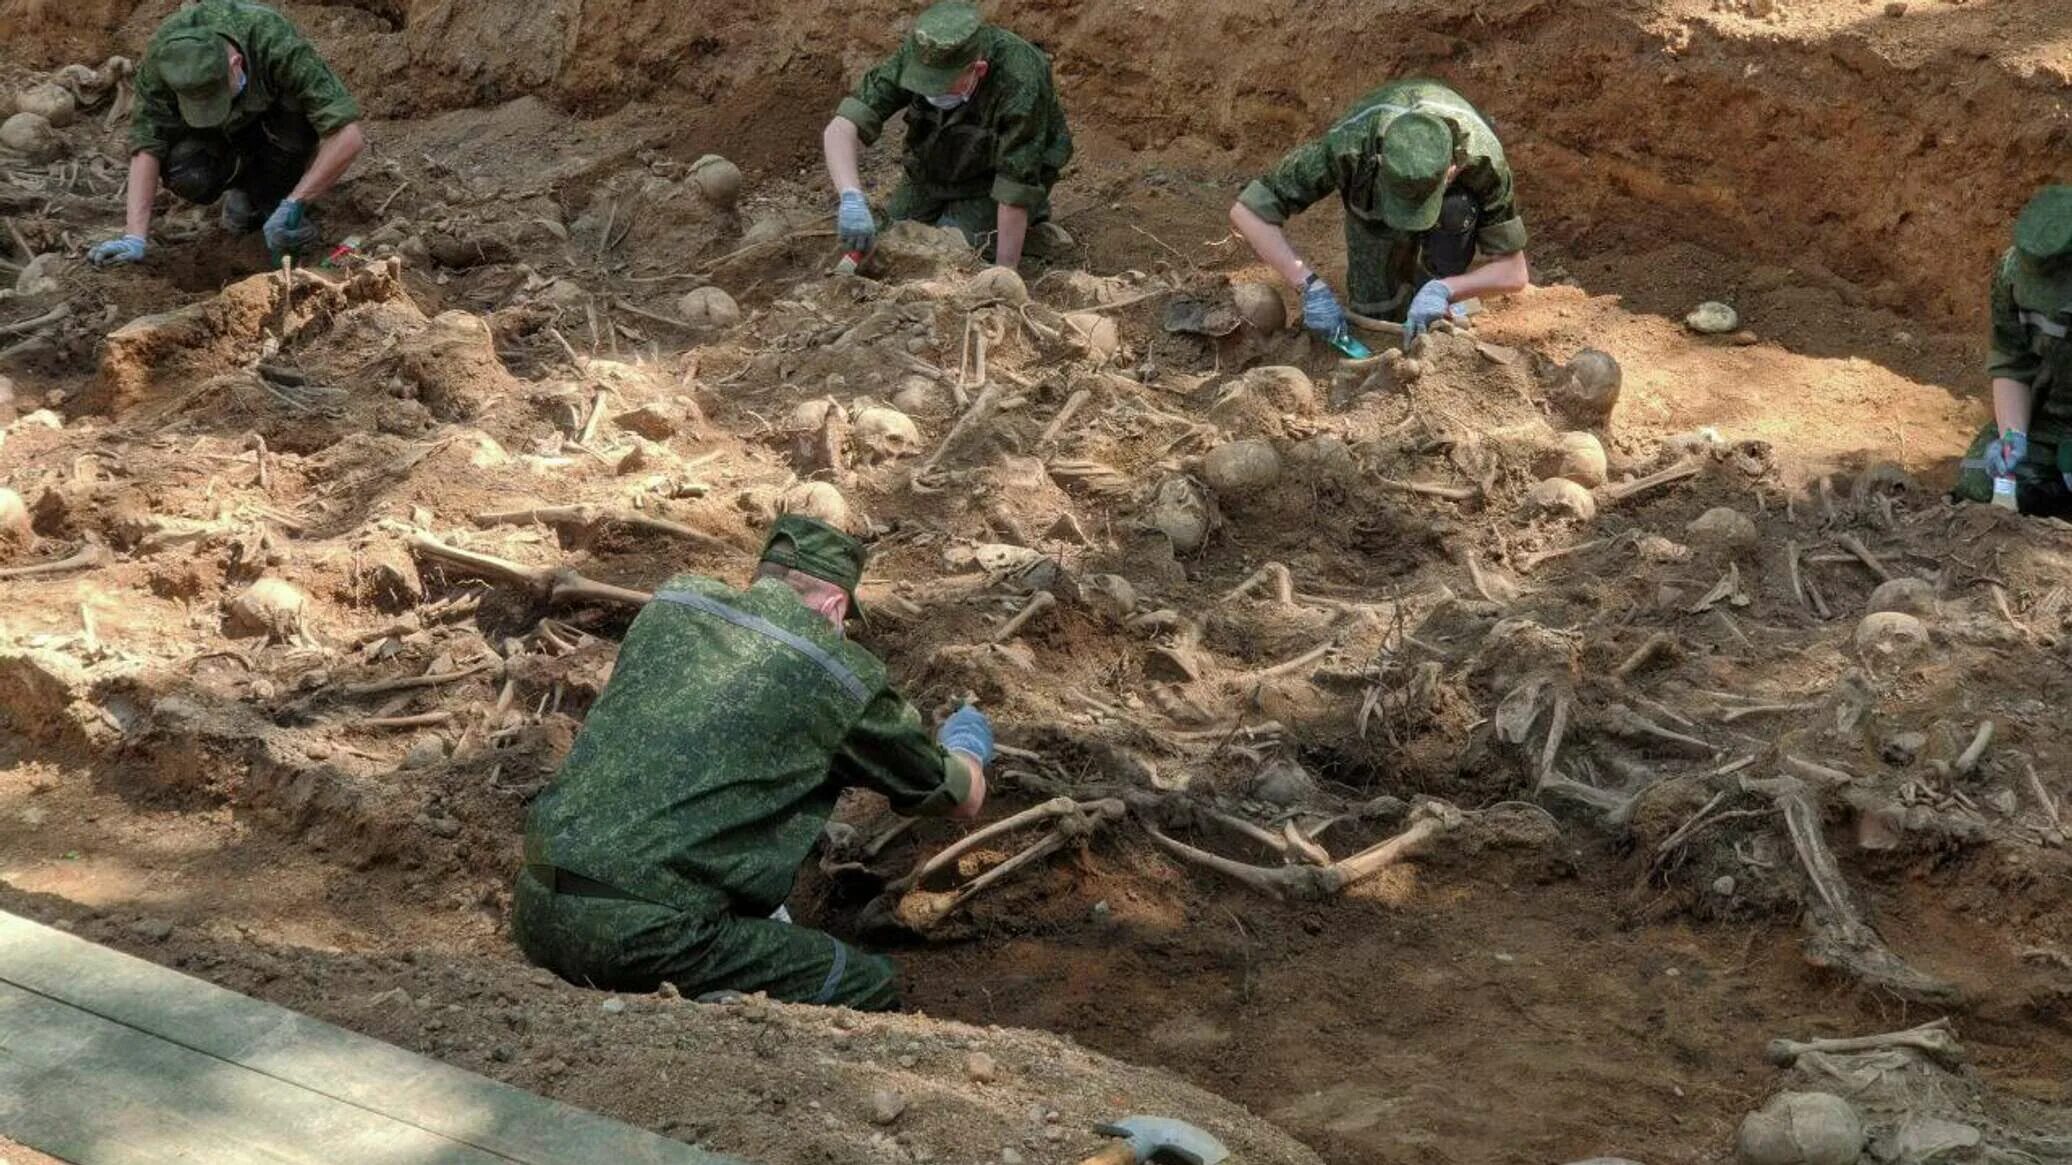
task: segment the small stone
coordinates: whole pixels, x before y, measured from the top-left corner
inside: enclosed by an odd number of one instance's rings
[[[446,744],[439,736],[427,734],[416,741],[402,759],[400,767],[407,770],[413,770],[433,767],[443,762],[446,758]]]
[[[1002,1148],[999,1158],[1001,1165],[1025,1165],[1025,1159],[1024,1155],[1012,1147]]]
[[[1753,346],[1761,342],[1758,334],[1751,330],[1743,329],[1732,333],[1729,337],[1729,342],[1736,346]]]
[[[1729,305],[1716,301],[1708,301],[1701,304],[1686,316],[1685,323],[1692,331],[1706,335],[1724,335],[1736,331],[1739,326],[1738,313]]]
[[[167,920],[156,918],[146,918],[133,924],[130,930],[135,936],[148,942],[161,943],[170,938],[175,930],[174,924]]]
[[[1064,1128],[1053,1125],[1044,1130],[1044,1139],[1053,1144],[1063,1143],[1068,1134]]]
[[[627,1006],[626,1002],[622,999],[614,997],[604,1000],[600,1005],[600,1010],[607,1014],[615,1015],[625,1013]]]
[[[1730,875],[1722,875],[1713,882],[1711,888],[1714,893],[1721,897],[1732,897],[1737,890],[1737,883],[1734,877]]]
[[[659,986],[655,994],[660,999],[670,1001],[677,1001],[683,998],[681,991],[673,982],[663,981]]]
[[[489,1058],[492,1062],[501,1063],[509,1063],[516,1057],[513,1049],[506,1045],[497,1045],[490,1051]]]
[[[993,1057],[986,1053],[974,1051],[968,1054],[965,1059],[965,1071],[968,1078],[977,1083],[994,1083],[998,1078],[998,1066]]]
[[[917,1056],[907,1054],[899,1057],[897,1063],[901,1068],[910,1070],[917,1067],[919,1061]]]
[[[1903,16],[1908,8],[1907,0],[1891,0],[1884,6],[1884,12],[1887,17],[1896,18]]]
[[[888,1126],[899,1120],[907,1105],[906,1098],[896,1090],[888,1089],[875,1090],[870,1099],[870,1120],[875,1124]]]
[[[1090,919],[1097,924],[1104,924],[1111,920],[1112,914],[1112,909],[1107,901],[1103,899],[1096,902],[1090,909]]]

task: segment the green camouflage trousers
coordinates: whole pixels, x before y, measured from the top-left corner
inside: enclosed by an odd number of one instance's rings
[[[884,208],[887,221],[913,221],[958,228],[973,246],[983,250],[987,258],[992,258],[997,224],[998,204],[988,195],[964,198],[951,197],[909,181],[903,181]],[[1031,229],[1025,242],[1024,256],[1041,257],[1047,250],[1045,233]],[[1047,196],[1030,214],[1030,227],[1049,221],[1050,207]]]
[[[860,1010],[891,1010],[898,1006],[892,962],[857,950],[824,933],[774,920],[685,912],[647,902],[556,894],[528,868],[520,875],[514,894],[512,929],[517,944],[531,961],[576,984],[617,991],[652,993],[666,980],[688,997],[714,991],[764,992],[779,1001],[851,1007]]]
[[[2072,488],[2068,488],[2067,475],[2072,475],[2072,442],[2061,428],[2046,422],[2030,430],[2027,455],[2016,468],[2017,496],[2020,512],[2033,515],[2072,516]],[[1952,495],[1959,500],[1984,503],[1992,500],[1992,481],[1986,467],[1986,451],[1999,436],[1998,425],[1990,422],[1982,428],[1964,456]]]

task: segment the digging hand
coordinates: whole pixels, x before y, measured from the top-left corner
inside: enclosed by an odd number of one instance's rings
[[[318,228],[306,217],[304,204],[300,200],[283,199],[263,224],[264,237],[269,251],[276,261],[284,256],[298,253],[315,244],[319,237]]]
[[[1413,298],[1407,312],[1404,324],[1404,340],[1406,345],[1431,327],[1435,322],[1449,317],[1452,309],[1451,292],[1441,280],[1433,279],[1423,285]]]
[[[126,234],[118,238],[101,242],[90,249],[87,256],[90,263],[97,266],[139,263],[146,257],[146,239],[138,235]]]
[[[995,754],[993,729],[989,719],[975,707],[967,704],[944,720],[937,733],[938,742],[946,749],[966,755],[977,761],[982,767],[991,765]]]
[[[1308,330],[1328,340],[1334,340],[1346,331],[1348,325],[1343,309],[1328,284],[1313,272],[1302,286],[1302,305],[1304,324]]]
[[[841,191],[837,222],[837,233],[841,244],[846,251],[867,253],[874,247],[876,230],[875,222],[863,193],[857,189]]]
[[[2017,429],[2006,429],[2000,438],[1989,445],[1986,451],[1986,464],[1989,474],[1994,477],[2012,476],[2016,468],[2026,457],[2028,449],[2028,439],[2024,431]]]

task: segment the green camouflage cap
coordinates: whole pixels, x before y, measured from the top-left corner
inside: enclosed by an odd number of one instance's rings
[[[943,0],[924,11],[918,18],[908,39],[909,55],[899,78],[900,87],[926,97],[943,95],[978,56],[980,47],[978,34],[984,25],[977,7],[963,0]]]
[[[823,521],[799,514],[786,514],[777,518],[770,531],[759,561],[775,564],[839,586],[849,597],[852,611],[861,612],[855,590],[862,576],[868,553],[860,542]]]
[[[1454,132],[1448,123],[1436,116],[1416,109],[1397,116],[1385,129],[1380,144],[1380,207],[1383,220],[1392,229],[1415,232],[1430,230],[1437,223],[1444,196],[1447,172],[1454,162]]]
[[[2026,205],[2014,227],[2015,252],[2014,282],[2017,299],[2032,306],[2072,299],[2072,185],[2053,185],[2042,188]]]
[[[199,129],[217,128],[229,120],[234,96],[227,54],[228,42],[213,32],[199,29],[172,34],[158,44],[153,55],[161,75],[176,96],[182,121],[189,126]]]

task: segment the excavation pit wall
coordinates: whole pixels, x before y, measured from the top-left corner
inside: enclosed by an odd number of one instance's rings
[[[1223,0],[1181,5],[1042,0],[994,13],[1050,52],[1086,158],[1126,154],[1226,176],[1231,188],[1334,119],[1360,94],[1390,77],[1423,73],[1451,81],[1494,118],[1519,175],[1520,203],[1537,238],[1583,253],[1642,252],[1682,241],[1743,261],[1790,266],[1808,280],[1935,325],[1981,326],[1988,266],[2007,241],[2010,218],[2039,184],[2059,179],[2072,125],[2066,90],[2072,15],[2050,0],[1955,6],[1930,1],[1889,16],[1881,5],[1819,0],[1777,6],[1766,20],[1690,0],[1646,5],[1505,0],[1465,4],[1320,5],[1296,0]],[[820,125],[852,78],[895,44],[910,4],[873,0],[787,17],[784,4],[737,8],[558,1],[518,8],[373,0],[357,5],[288,4],[378,117],[413,116],[543,94],[588,115],[637,99],[666,104],[679,118],[687,158],[714,147],[766,178],[812,162]],[[136,50],[168,5],[4,0],[8,58],[36,67]]]

